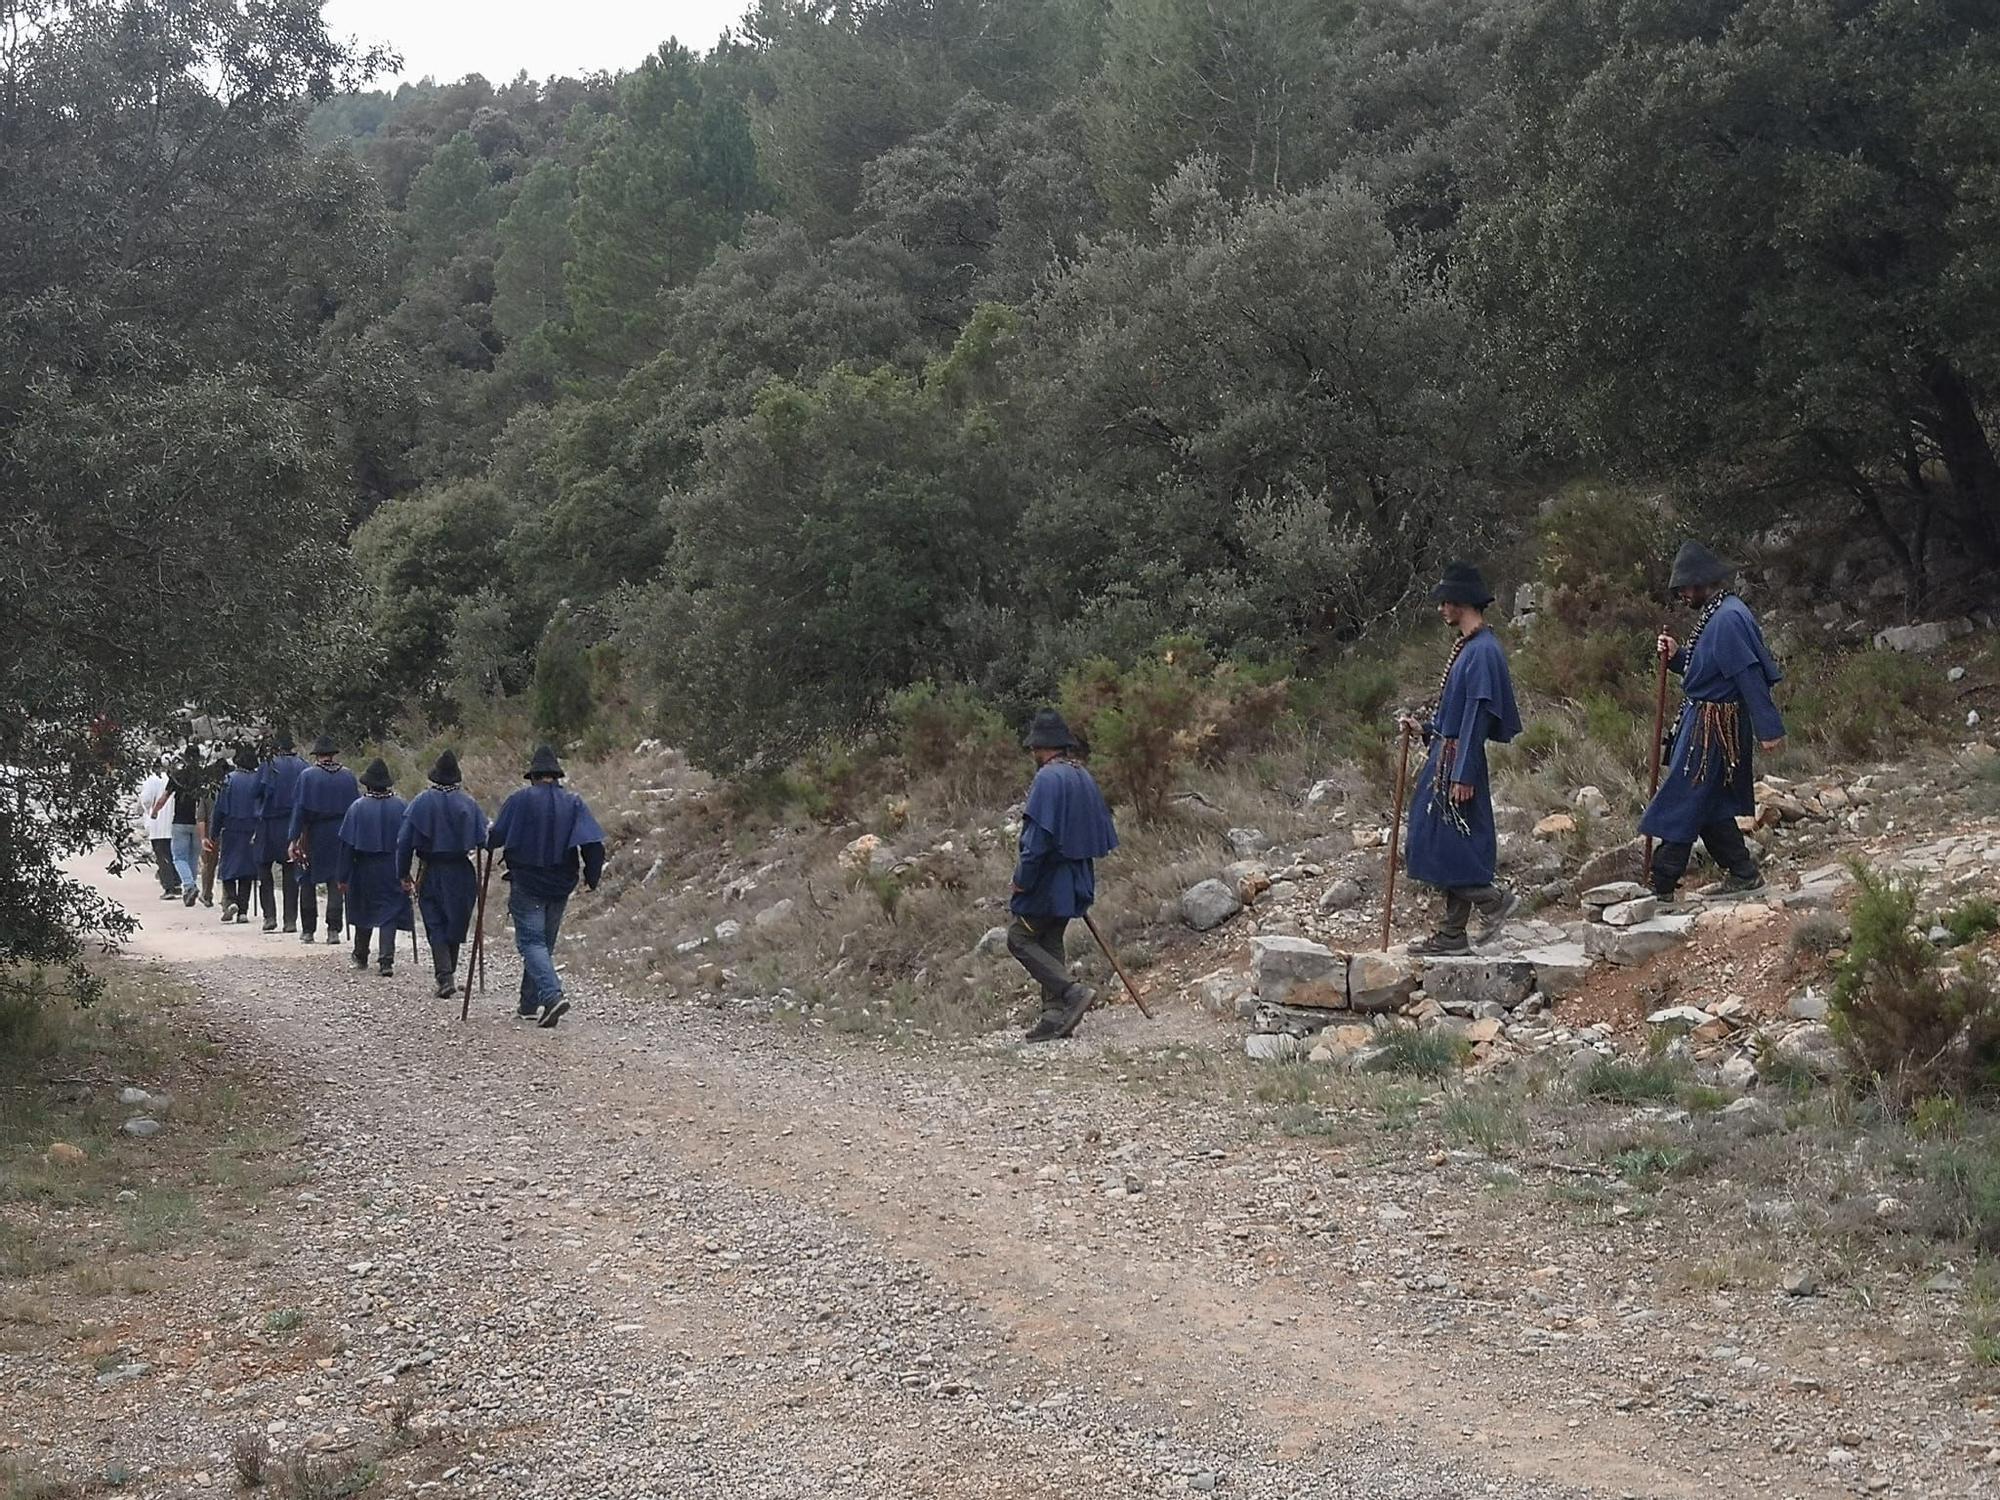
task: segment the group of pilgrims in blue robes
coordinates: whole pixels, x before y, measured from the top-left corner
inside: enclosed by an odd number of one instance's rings
[[[1749,607],[1726,587],[1733,570],[1710,550],[1690,540],[1677,553],[1668,588],[1681,602],[1701,612],[1685,645],[1663,633],[1657,644],[1668,668],[1682,677],[1683,701],[1672,729],[1660,785],[1640,821],[1641,832],[1658,841],[1647,872],[1655,896],[1671,903],[1686,873],[1695,840],[1700,840],[1725,876],[1707,894],[1732,897],[1763,889],[1763,878],[1736,819],[1754,813],[1754,748],[1774,748],[1786,734],[1771,691],[1783,676]],[[1504,652],[1484,617],[1493,597],[1476,566],[1452,563],[1432,593],[1454,641],[1436,693],[1421,712],[1404,718],[1405,731],[1423,736],[1427,754],[1410,799],[1403,849],[1410,877],[1440,890],[1444,913],[1435,933],[1410,945],[1413,953],[1457,955],[1495,937],[1519,905],[1518,895],[1496,884],[1497,847],[1486,746],[1511,741],[1522,728]],[[1475,912],[1481,919],[1476,933],[1467,933]]]
[[[261,764],[250,748],[239,749],[214,805],[208,830],[229,895],[224,921],[246,922],[252,881],[262,881],[266,931],[276,930],[270,864],[285,869],[285,928],[314,943],[320,928],[320,888],[325,890],[326,943],[338,944],[343,925],[351,929],[355,967],[374,963],[382,975],[393,975],[398,933],[413,932],[420,912],[431,950],[438,996],[450,995],[480,895],[479,850],[499,850],[511,892],[508,905],[523,966],[518,1014],[550,1028],[570,1009],[553,957],[565,905],[580,881],[595,890],[605,865],[604,835],[583,798],[561,786],[565,773],[550,746],[539,746],[523,778],[528,784],[509,797],[493,823],[464,787],[456,755],[445,750],[430,771],[429,787],[407,803],[396,794],[387,764],[377,757],[358,778],[341,764],[336,742],[324,735],[313,745],[310,765],[295,755],[290,738],[280,738],[277,753]]]

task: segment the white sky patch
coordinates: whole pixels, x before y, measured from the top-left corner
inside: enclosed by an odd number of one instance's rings
[[[615,0],[566,0],[556,5],[518,0],[325,0],[324,13],[330,33],[340,39],[357,39],[365,46],[384,43],[404,56],[402,73],[374,81],[377,88],[430,76],[444,83],[478,72],[498,86],[524,70],[534,79],[631,69],[670,37],[695,51],[704,52],[751,7],[752,0],[670,0],[656,4]]]

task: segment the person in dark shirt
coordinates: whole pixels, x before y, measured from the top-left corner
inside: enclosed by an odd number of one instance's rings
[[[189,745],[175,763],[169,775],[166,791],[155,808],[156,813],[171,803],[171,817],[169,841],[172,861],[179,878],[181,896],[185,905],[192,908],[198,898],[199,884],[198,862],[202,837],[201,810],[203,766],[196,746]]]
[[[565,908],[580,876],[585,887],[596,890],[605,861],[604,835],[582,797],[560,786],[565,774],[551,746],[538,746],[525,775],[528,785],[510,795],[491,826],[487,847],[503,850],[510,890],[508,905],[523,966],[518,1014],[547,1029],[556,1026],[570,1008],[553,957]]]

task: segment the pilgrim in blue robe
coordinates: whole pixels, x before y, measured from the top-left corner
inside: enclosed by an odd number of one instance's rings
[[[604,834],[581,796],[551,781],[526,785],[509,796],[491,825],[487,840],[489,847],[504,849],[508,880],[527,894],[541,900],[560,901],[575,892],[580,854],[584,882],[594,888],[600,878],[604,859]]]
[[[1754,813],[1754,753],[1756,742],[1781,740],[1786,733],[1770,689],[1784,677],[1767,647],[1754,614],[1738,597],[1727,595],[1699,633],[1691,655],[1685,647],[1669,660],[1669,668],[1682,675],[1685,699],[1674,731],[1672,752],[1658,791],[1640,821],[1640,832],[1665,842],[1692,843],[1707,825]],[[1731,766],[1720,737],[1702,731],[1704,703],[1727,705],[1735,722],[1736,762]]]
[[[1074,918],[1085,915],[1094,901],[1094,860],[1110,853],[1118,842],[1109,809],[1093,777],[1081,766],[1065,760],[1051,760],[1037,771],[1026,803],[1010,908],[1016,916]]]
[[[477,895],[477,876],[470,853],[485,846],[489,822],[476,800],[460,788],[430,787],[410,802],[396,845],[398,878],[409,880],[414,857],[425,861],[417,896],[428,940],[435,947],[462,944],[469,930]]]
[[[263,867],[262,847],[263,833],[256,773],[237,769],[228,774],[216,796],[209,819],[208,837],[217,847],[217,877],[226,882],[256,878]]]
[[[265,762],[256,773],[264,830],[263,858],[267,862],[284,862],[291,835],[291,820],[297,797],[298,783],[308,764],[300,757],[290,752],[276,755]]]
[[[1497,870],[1497,845],[1486,751],[1487,742],[1509,743],[1520,731],[1521,725],[1505,655],[1491,629],[1482,627],[1464,642],[1445,684],[1434,719],[1424,726],[1429,752],[1411,795],[1405,863],[1411,878],[1441,888],[1474,888],[1491,884]],[[1473,787],[1472,799],[1456,806],[1467,830],[1462,832],[1450,815],[1449,786],[1456,781]]]
[[[339,833],[347,812],[361,795],[355,774],[341,765],[326,769],[310,764],[300,775],[296,784],[296,800],[287,831],[287,843],[306,840],[307,863],[300,877],[302,884],[318,885],[339,881],[340,844]],[[393,850],[393,830],[387,847]]]
[[[338,829],[337,881],[345,888],[347,921],[353,930],[414,929],[411,905],[397,869],[397,842],[408,808],[403,799],[392,794],[385,796],[364,795],[350,805]]]

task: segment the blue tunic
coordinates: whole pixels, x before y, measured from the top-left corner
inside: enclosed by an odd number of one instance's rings
[[[307,864],[299,879],[314,885],[332,883],[338,880],[339,831],[346,812],[361,795],[355,774],[340,765],[328,770],[312,764],[302,772],[296,784],[297,798],[287,830],[287,844],[305,839],[307,851]]]
[[[351,804],[341,822],[338,835],[337,881],[347,889],[347,923],[356,929],[380,928],[414,929],[411,907],[396,867],[396,843],[408,807],[400,797],[366,795]]]
[[[564,900],[576,887],[580,853],[585,881],[594,888],[602,872],[604,834],[582,798],[553,782],[526,785],[509,796],[487,835],[489,847],[504,849],[508,880],[515,882],[519,890],[543,900]]]
[[[264,827],[261,857],[265,863],[285,861],[290,835],[292,813],[296,802],[298,783],[307,763],[296,754],[284,753],[273,757],[262,765],[256,774]]]
[[[1094,860],[1111,852],[1118,843],[1109,809],[1095,781],[1082,766],[1055,759],[1038,769],[1026,804],[1010,909],[1017,915],[1074,918],[1086,914],[1094,900]]]
[[[265,863],[262,853],[263,832],[256,773],[238,769],[230,771],[215,799],[209,820],[208,837],[217,847],[217,877],[225,881],[254,878]]]
[[[477,896],[477,876],[470,853],[485,846],[489,823],[475,799],[461,789],[433,787],[419,794],[410,804],[396,843],[398,878],[409,879],[414,857],[425,861],[417,898],[428,938],[435,945],[463,943],[468,932]]]
[[[1411,878],[1442,888],[1475,887],[1492,883],[1497,867],[1497,839],[1493,817],[1486,749],[1488,741],[1508,743],[1520,732],[1521,725],[1504,651],[1490,629],[1482,628],[1465,641],[1446,681],[1434,719],[1424,727],[1429,750],[1421,775],[1411,789],[1405,862]],[[1456,806],[1467,830],[1462,833],[1449,814],[1448,786],[1457,781],[1473,787],[1472,799]],[[1439,784],[1440,760],[1448,755],[1443,786]]]
[[[1754,813],[1754,753],[1756,741],[1783,739],[1785,730],[1770,689],[1784,676],[1767,648],[1755,615],[1734,595],[1726,597],[1699,633],[1690,659],[1685,647],[1668,664],[1682,675],[1686,699],[1676,724],[1672,752],[1658,791],[1640,821],[1640,832],[1664,841],[1691,843],[1708,824]],[[1738,752],[1736,763],[1729,765],[1722,740],[1712,732],[1703,732],[1699,704],[1723,704],[1734,723]]]

